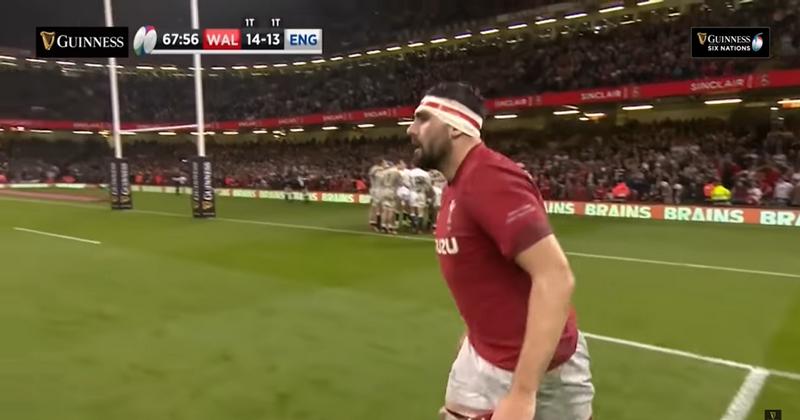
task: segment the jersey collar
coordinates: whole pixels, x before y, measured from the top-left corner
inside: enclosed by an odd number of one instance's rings
[[[457,169],[453,179],[448,183],[452,185],[456,183],[459,178],[461,173],[462,173],[463,169],[466,165],[471,164],[471,160],[474,159],[473,156],[474,152],[479,149],[486,147],[483,142],[481,142],[471,148],[467,153]]]

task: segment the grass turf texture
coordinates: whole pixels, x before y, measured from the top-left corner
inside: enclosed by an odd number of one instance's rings
[[[111,212],[106,204],[71,204],[0,199],[0,330],[4,332],[0,355],[0,414],[16,420],[263,419],[432,419],[440,404],[461,323],[439,274],[432,243],[371,235],[359,235],[255,224],[247,220],[365,231],[366,206],[290,203],[269,200],[218,199],[218,220],[192,220],[187,196],[136,193],[134,212]],[[800,372],[800,279],[574,257],[570,258],[578,281],[575,299],[582,330],[777,369]],[[794,273],[800,273],[799,243],[796,229],[563,217],[551,219],[564,248],[569,251]],[[597,419],[720,419],[742,382],[746,371],[590,339],[597,395],[595,409]],[[800,382],[770,376],[749,418],[762,420],[764,408],[782,408],[787,419],[800,416]],[[14,231],[15,226],[102,241],[100,246]]]

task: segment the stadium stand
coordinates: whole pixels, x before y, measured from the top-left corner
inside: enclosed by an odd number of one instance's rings
[[[800,186],[800,132],[737,129],[720,120],[695,120],[683,122],[669,121],[651,124],[631,124],[598,132],[590,129],[573,132],[529,132],[494,133],[487,136],[488,145],[505,153],[520,163],[533,175],[546,199],[606,200],[613,186],[623,181],[631,190],[630,201],[674,203],[701,203],[707,200],[702,189],[716,180],[732,191],[734,204],[763,205],[782,205],[775,198],[776,185],[783,181]],[[300,177],[312,191],[354,192],[357,179],[368,184],[368,168],[380,159],[396,161],[410,157],[410,147],[405,137],[369,139],[291,142],[209,143],[207,152],[215,164],[215,186],[273,189],[283,189],[287,184],[297,187]],[[110,154],[104,141],[62,141],[52,142],[23,140],[0,142],[0,168],[7,164],[6,175],[12,182],[61,181],[66,175],[80,182],[101,183],[105,177],[103,162]],[[139,142],[126,145],[126,153],[131,163],[134,181],[141,184],[170,185],[172,177],[189,172],[184,160],[195,153],[191,142]]]
[[[474,37],[462,43],[448,43],[438,47],[367,56],[361,59],[301,67],[270,68],[264,77],[236,71],[210,72],[205,82],[207,120],[244,120],[268,117],[310,114],[413,104],[432,80],[463,80],[481,87],[482,94],[488,98],[500,96],[687,79],[747,73],[759,67],[797,67],[800,63],[800,33],[797,0],[779,0],[775,2],[757,2],[738,9],[709,11],[708,5],[698,4],[676,18],[662,10],[647,17],[640,24],[622,25],[609,23],[604,26],[574,28],[566,34],[529,31],[502,37]],[[79,73],[65,72],[53,66],[26,66],[0,68],[0,89],[9,94],[0,97],[0,117],[88,120],[109,120],[107,74],[95,69]],[[191,121],[193,117],[193,82],[181,72],[162,71],[124,72],[120,77],[122,116],[125,121],[160,122]],[[686,27],[730,25],[752,26],[765,21],[773,22],[773,31],[781,35],[775,44],[775,60],[691,60],[686,47]]]

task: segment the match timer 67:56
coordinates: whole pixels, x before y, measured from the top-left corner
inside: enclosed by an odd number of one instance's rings
[[[174,31],[166,31],[155,34],[155,29],[153,28],[153,35],[156,36],[156,41],[155,50],[184,50],[201,49],[203,43],[200,31],[198,30]],[[150,33],[146,31],[146,35],[150,35]]]
[[[271,50],[269,49],[279,50],[284,48],[284,34],[282,30],[277,31],[273,30],[253,28],[241,28],[242,37],[241,49],[266,50]]]

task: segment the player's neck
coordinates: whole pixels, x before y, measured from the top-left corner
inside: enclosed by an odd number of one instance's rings
[[[439,170],[444,174],[444,175],[449,183],[453,181],[462,163],[471,150],[481,144],[481,140],[477,138],[467,138],[455,143],[449,159],[445,163],[444,167]]]

